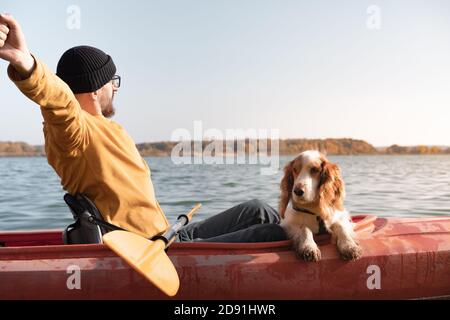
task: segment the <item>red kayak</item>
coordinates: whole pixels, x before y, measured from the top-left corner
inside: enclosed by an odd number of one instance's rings
[[[316,263],[302,261],[296,258],[289,241],[251,244],[177,243],[171,246],[168,253],[178,272],[181,284],[179,292],[174,298],[178,300],[253,299],[271,300],[292,299],[385,299],[436,298],[450,297],[450,217],[422,218],[378,218],[374,216],[358,216],[354,218],[359,241],[364,251],[363,257],[359,261],[349,262],[342,261],[328,235],[316,237],[322,253],[322,260]],[[0,232],[0,299],[168,299],[104,245],[62,245],[61,231],[38,231],[34,232]]]

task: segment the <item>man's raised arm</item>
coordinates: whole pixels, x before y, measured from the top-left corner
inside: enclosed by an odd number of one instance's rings
[[[48,134],[52,135],[52,140],[62,156],[76,156],[83,150],[87,143],[86,132],[86,128],[80,106],[69,87],[53,73],[40,61],[32,56],[27,46],[24,35],[19,24],[11,15],[5,14],[0,14],[0,58],[9,62],[8,75],[22,92],[29,98],[41,106],[42,114],[47,125]]]

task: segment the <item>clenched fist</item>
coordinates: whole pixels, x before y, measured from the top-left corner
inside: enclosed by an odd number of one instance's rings
[[[34,69],[34,59],[31,55],[26,44],[24,35],[17,21],[9,14],[0,14],[0,58],[9,62],[18,72],[23,79],[28,78]]]

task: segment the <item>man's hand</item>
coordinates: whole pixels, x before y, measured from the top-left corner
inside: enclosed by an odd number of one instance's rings
[[[20,26],[12,16],[8,14],[0,14],[0,59],[3,59],[11,63],[12,67],[16,70],[23,79],[29,78],[34,68],[35,63],[34,59],[31,55],[26,44],[25,38]]]

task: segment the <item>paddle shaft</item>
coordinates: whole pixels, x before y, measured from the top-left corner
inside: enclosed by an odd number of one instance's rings
[[[192,218],[193,214],[202,206],[200,204],[196,206],[186,215],[180,215],[176,223],[170,227],[170,228],[165,234],[160,237],[156,238],[163,240],[166,244],[166,248],[167,248],[172,244],[181,228],[185,226],[189,223]]]

